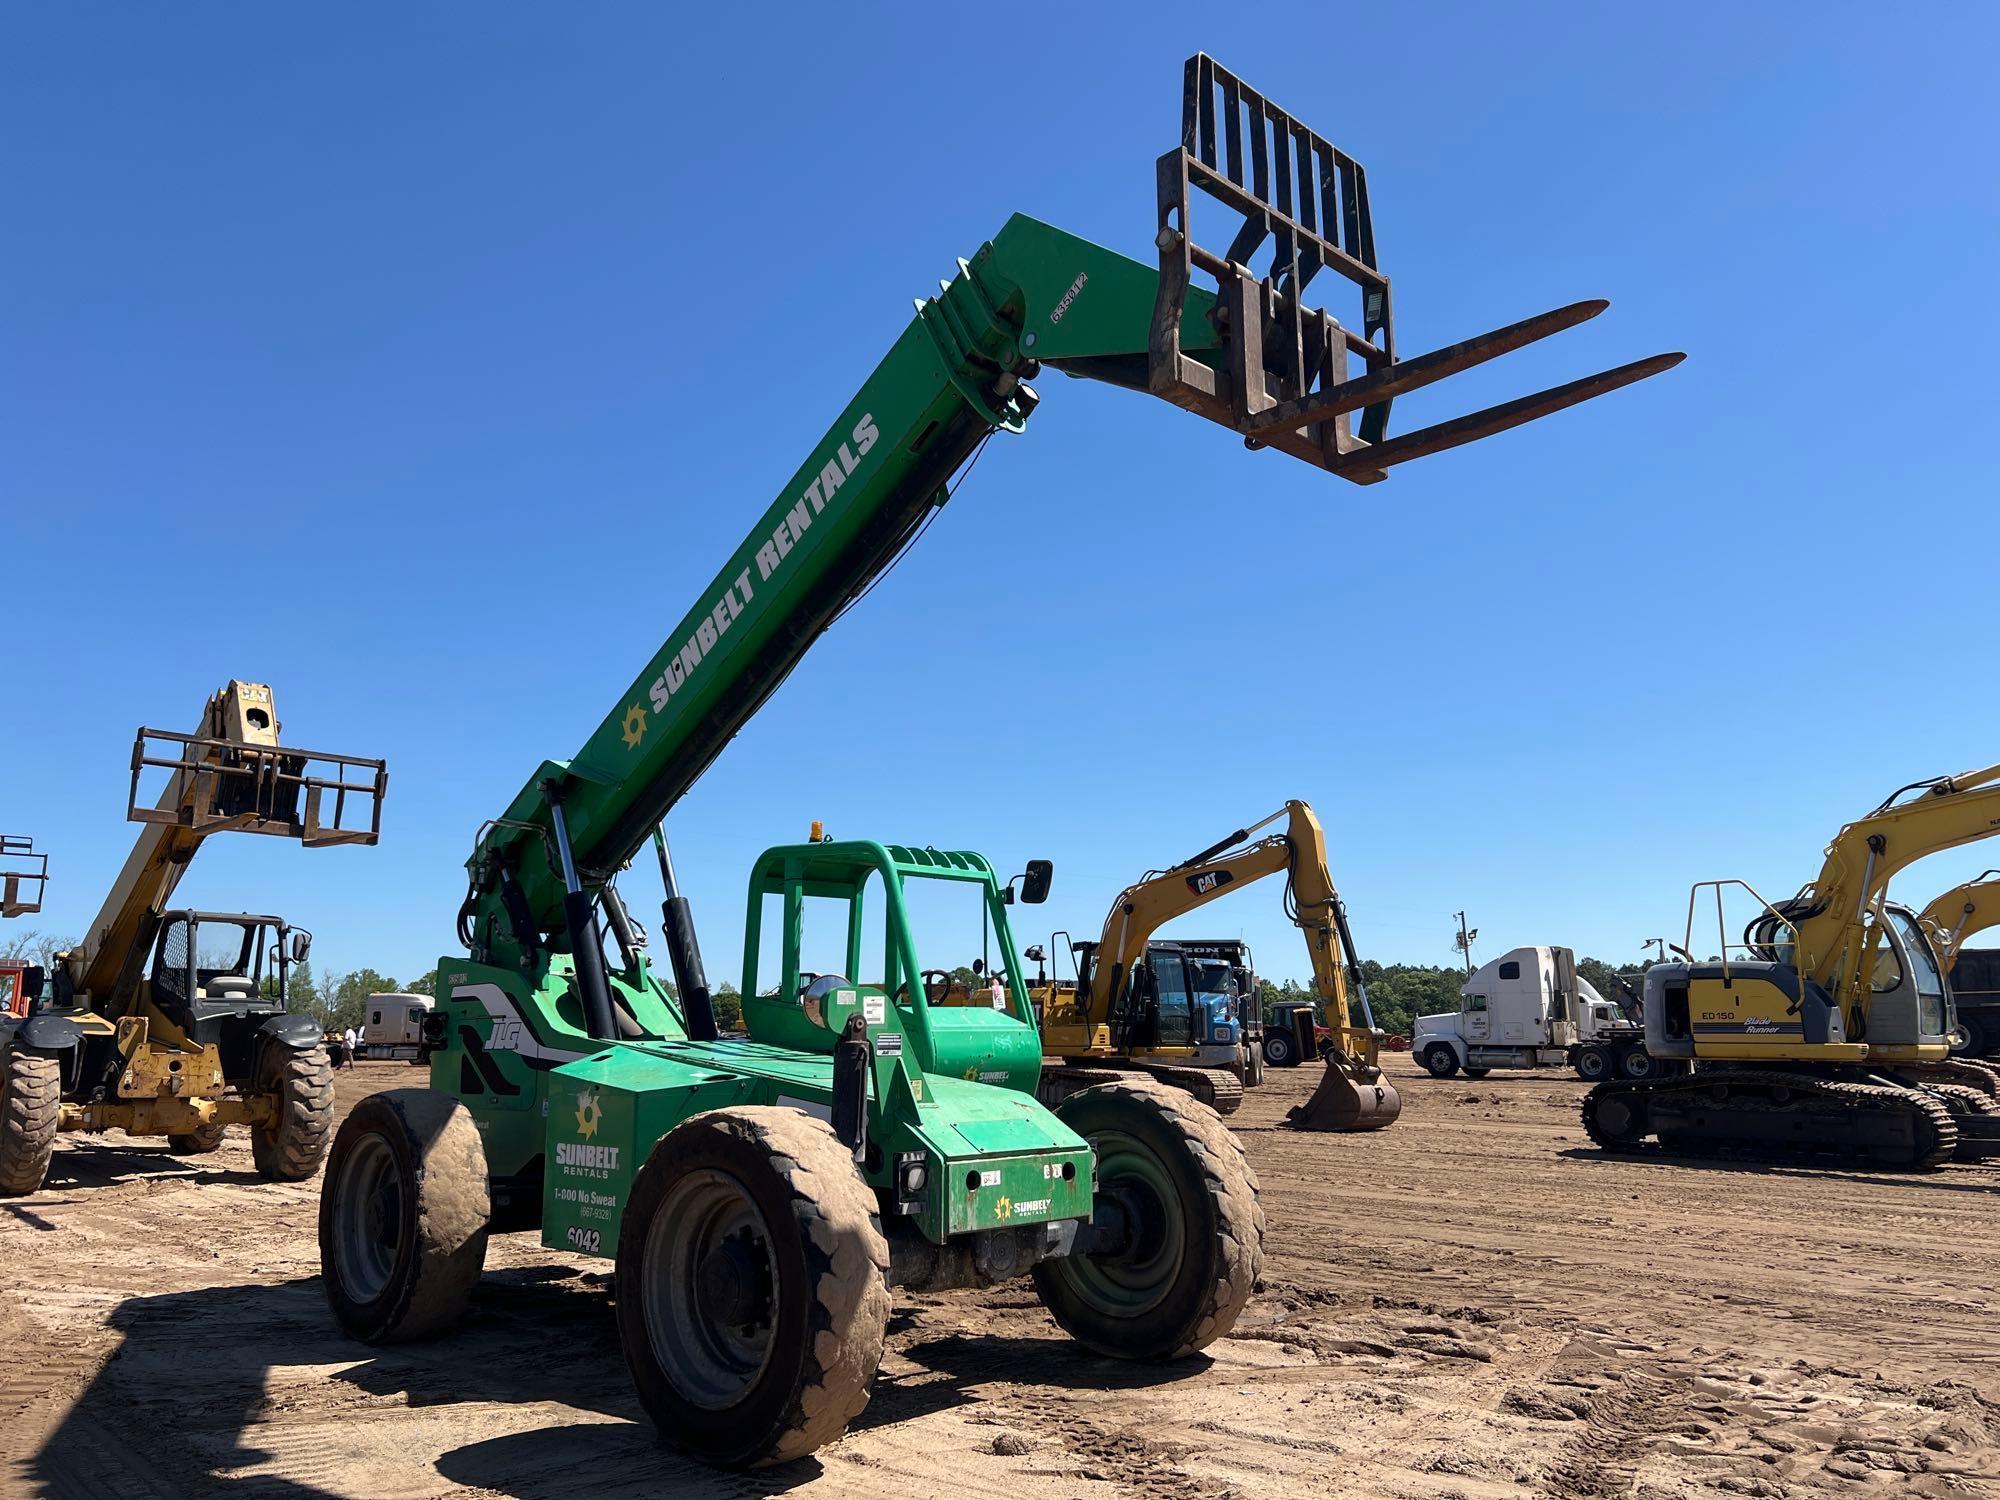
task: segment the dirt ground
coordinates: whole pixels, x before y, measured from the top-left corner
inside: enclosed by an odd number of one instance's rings
[[[1270,1225],[1265,1284],[1231,1338],[1167,1371],[1128,1367],[1079,1352],[1048,1321],[1028,1288],[903,1300],[872,1402],[848,1437],[798,1466],[745,1478],[712,1474],[658,1446],[630,1394],[600,1273],[604,1264],[542,1251],[529,1236],[496,1240],[469,1321],[454,1338],[374,1352],[335,1333],[316,1279],[316,1182],[288,1188],[258,1181],[243,1143],[191,1163],[119,1137],[65,1140],[45,1192],[0,1204],[7,1295],[0,1302],[0,1494],[54,1497],[324,1497],[744,1495],[1049,1496],[1808,1496],[1873,1492],[2000,1496],[2000,1167],[1966,1165],[1923,1177],[1609,1159],[1590,1149],[1574,1119],[1582,1084],[1548,1074],[1433,1082],[1396,1057],[1404,1119],[1382,1135],[1304,1137],[1277,1124],[1310,1084],[1309,1070],[1276,1074],[1235,1119],[1259,1174]],[[371,1090],[416,1082],[414,1069],[378,1063],[339,1075],[343,1108]]]

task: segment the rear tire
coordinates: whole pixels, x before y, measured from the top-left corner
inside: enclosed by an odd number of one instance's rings
[[[1286,1029],[1267,1030],[1263,1044],[1263,1055],[1266,1062],[1273,1067],[1292,1067],[1298,1065],[1297,1046],[1294,1036]]]
[[[623,1350],[641,1402],[664,1437],[711,1464],[744,1469],[798,1460],[840,1436],[866,1405],[887,1336],[889,1255],[874,1196],[828,1124],[794,1109],[733,1107],[692,1116],[661,1139],[635,1179],[623,1217],[617,1254],[616,1313]]]
[[[1246,1087],[1260,1087],[1265,1083],[1266,1060],[1261,1043],[1245,1047],[1245,1067],[1244,1080]]]
[[[326,1157],[334,1120],[334,1097],[329,1060],[323,1045],[296,1049],[274,1042],[268,1044],[258,1062],[256,1092],[274,1097],[274,1110],[269,1123],[252,1127],[253,1158],[258,1173],[269,1180],[302,1181],[313,1177]]]
[[[1603,1048],[1593,1046],[1581,1048],[1577,1056],[1574,1068],[1578,1076],[1585,1081],[1595,1083],[1612,1077],[1614,1072],[1613,1061]]]
[[[335,1317],[349,1334],[367,1343],[396,1343],[432,1336],[459,1320],[483,1268],[491,1212],[484,1146],[470,1112],[454,1097],[422,1088],[375,1093],[359,1102],[342,1125],[329,1157],[317,1216],[323,1284]]]
[[[1951,1044],[1951,1055],[1968,1058],[1979,1058],[1984,1056],[1995,1039],[1989,1036],[1986,1027],[1977,1019],[1961,1013],[1958,1017]]]
[[[1422,1060],[1426,1071],[1435,1079],[1448,1079],[1457,1073],[1459,1064],[1455,1051],[1449,1046],[1442,1044],[1434,1044],[1425,1050]]]
[[[1650,1054],[1640,1047],[1633,1047],[1622,1053],[1618,1060],[1618,1069],[1621,1076],[1630,1079],[1638,1080],[1652,1078],[1658,1070]]]
[[[1098,1197],[1120,1205],[1131,1228],[1126,1249],[1110,1255],[1079,1254],[1039,1263],[1031,1272],[1040,1297],[1059,1326],[1097,1354],[1157,1363],[1194,1353],[1230,1332],[1261,1274],[1265,1225],[1256,1178],[1237,1140],[1214,1112],[1180,1091],[1138,1080],[1101,1085],[1072,1094],[1055,1111],[1065,1124],[1090,1140],[1096,1159]]]
[[[57,1133],[60,1098],[60,1060],[52,1055],[24,1050],[10,1050],[0,1058],[0,1196],[18,1196],[38,1192],[45,1182]]]
[[[208,1154],[218,1150],[225,1141],[226,1126],[220,1123],[209,1123],[201,1126],[193,1132],[178,1134],[169,1134],[167,1138],[169,1154],[179,1156],[190,1156]]]

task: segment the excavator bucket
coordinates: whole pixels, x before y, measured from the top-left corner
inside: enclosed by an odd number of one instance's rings
[[[1365,172],[1361,165],[1200,53],[1185,63],[1181,143],[1157,161],[1159,284],[1148,341],[1148,388],[1156,395],[1240,432],[1250,448],[1273,447],[1359,484],[1380,481],[1390,467],[1493,435],[1662,372],[1682,362],[1682,353],[1664,353],[1392,438],[1387,432],[1391,400],[1593,318],[1609,305],[1603,300],[1580,301],[1413,358],[1397,358],[1389,280],[1378,268]],[[1362,295],[1359,333],[1304,299],[1322,269],[1354,283]],[[1214,282],[1214,346],[1190,347],[1182,322],[1197,271]],[[1197,243],[1191,215],[1196,190],[1241,218],[1221,253]]]
[[[1328,1132],[1367,1131],[1381,1129],[1393,1124],[1401,1113],[1400,1096],[1379,1068],[1359,1061],[1337,1044],[1327,1052],[1324,1074],[1309,1101],[1288,1111],[1287,1121],[1294,1129]],[[1302,1009],[1293,1014],[1294,1026],[1306,1055],[1311,1055],[1315,1028],[1310,1010]]]

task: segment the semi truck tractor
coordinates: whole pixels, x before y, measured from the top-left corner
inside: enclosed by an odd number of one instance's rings
[[[1585,1080],[1651,1077],[1657,1065],[1644,1048],[1644,1029],[1576,973],[1573,951],[1565,947],[1519,947],[1477,969],[1462,986],[1459,1010],[1421,1016],[1415,1022],[1412,1051],[1432,1077],[1449,1078],[1460,1072],[1477,1079],[1494,1069],[1572,1068]]]

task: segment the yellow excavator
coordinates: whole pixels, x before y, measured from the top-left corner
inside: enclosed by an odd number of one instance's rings
[[[1371,1130],[1386,1127],[1400,1115],[1400,1099],[1378,1064],[1383,1033],[1374,1025],[1345,913],[1329,871],[1323,829],[1309,805],[1295,799],[1265,819],[1247,826],[1167,870],[1150,872],[1115,899],[1097,942],[1074,944],[1079,969],[1074,984],[1051,983],[1031,992],[1041,1016],[1045,1065],[1040,1089],[1046,1102],[1132,1071],[1144,1071],[1189,1091],[1227,1113],[1241,1102],[1241,1080],[1227,1067],[1237,1049],[1201,1067],[1198,1047],[1163,1038],[1160,1020],[1163,975],[1147,958],[1153,934],[1167,922],[1271,874],[1286,874],[1286,912],[1304,934],[1329,1036],[1324,1077],[1309,1102],[1290,1111],[1289,1122],[1300,1129]],[[1316,1051],[1311,1013],[1296,1016],[1304,1056]],[[1353,1025],[1350,972],[1364,1023]],[[1283,819],[1285,831],[1253,837]]]
[[[1647,1052],[1656,1058],[1692,1060],[1692,1074],[1600,1083],[1583,1100],[1583,1124],[1593,1140],[1608,1150],[1643,1150],[1654,1140],[1675,1151],[1776,1154],[1882,1167],[1929,1169],[1951,1158],[2000,1154],[2000,1080],[1990,1067],[1949,1057],[1953,1005],[1938,952],[1917,913],[1886,898],[1891,876],[1920,858],[2000,833],[2000,765],[1905,786],[1866,816],[1842,827],[1828,847],[1819,876],[1796,895],[1773,905],[1742,880],[1700,881],[1691,891],[1685,939],[1677,961],[1655,965],[1646,972],[1643,1002]],[[1712,894],[1721,956],[1703,964],[1692,957],[1697,904]],[[1729,942],[1723,927],[1724,891],[1745,891],[1759,905],[1740,942]]]
[[[1940,965],[1948,976],[1955,1013],[1952,1041],[1953,1054],[1976,1060],[2000,1052],[2000,1008],[1992,982],[1994,952],[1966,950],[1968,940],[2000,924],[2000,870],[1990,870],[1942,894],[1925,908],[1920,918],[1939,955]]]
[[[318,1023],[286,1009],[291,973],[309,952],[310,935],[279,917],[171,908],[168,903],[204,840],[218,832],[237,831],[289,837],[309,847],[377,842],[385,763],[283,746],[269,686],[235,680],[210,697],[192,735],[141,727],[133,748],[127,816],[144,826],[102,907],[77,946],[55,955],[47,999],[34,982],[25,1014],[0,1018],[0,1195],[30,1194],[42,1187],[58,1133],[124,1130],[128,1135],[163,1137],[176,1155],[217,1150],[229,1124],[249,1126],[255,1166],[268,1179],[301,1180],[316,1172],[329,1144],[333,1112],[331,1077]],[[142,782],[165,781],[156,802],[142,806]]]

